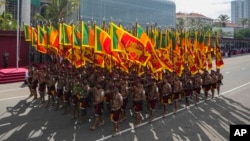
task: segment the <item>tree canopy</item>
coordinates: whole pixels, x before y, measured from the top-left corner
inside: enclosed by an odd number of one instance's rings
[[[50,0],[49,3],[50,4],[44,5],[41,9],[41,13],[36,13],[35,17],[34,18],[35,20],[43,22],[51,22],[53,26],[57,27],[58,22],[63,20],[64,19],[68,16],[72,14],[72,12],[78,8],[79,4],[79,0]]]
[[[219,14],[218,20],[222,27],[226,27],[226,23],[229,22],[229,18],[230,19],[228,15],[221,14],[220,16]]]
[[[0,30],[16,30],[17,25],[16,20],[17,19],[14,19],[12,14],[8,12],[3,12],[1,16],[0,14]]]

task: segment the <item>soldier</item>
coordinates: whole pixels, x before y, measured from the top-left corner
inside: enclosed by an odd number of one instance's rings
[[[170,84],[170,82],[169,84],[166,78],[163,78],[163,82],[161,90],[162,103],[164,108],[163,117],[166,117],[167,111],[167,107],[168,101],[170,98],[170,93],[172,92],[172,88]]]
[[[108,111],[109,110],[111,109],[111,105],[110,101],[114,85],[113,80],[111,77],[110,80],[109,78],[105,87],[104,100],[104,102]]]
[[[158,96],[159,90],[157,84],[156,86],[156,81],[155,79],[151,79],[152,84],[150,85],[150,89],[148,95],[148,102],[150,110],[149,117],[149,122],[152,122],[155,116],[155,111],[156,105],[158,101]]]
[[[95,120],[94,124],[90,127],[91,130],[95,130],[98,123],[99,123],[101,127],[102,126],[104,125],[104,121],[102,117],[103,112],[102,114],[102,112],[104,99],[104,91],[99,83],[98,85],[97,83],[97,86],[93,88],[93,104],[94,108]]]
[[[123,104],[123,98],[121,94],[119,92],[118,87],[117,89],[115,86],[114,91],[112,95],[111,102],[111,121],[113,122],[114,130],[114,135],[116,135],[119,131],[120,133],[119,119],[120,121],[121,108]]]
[[[66,77],[66,80],[65,85],[63,89],[64,89],[63,96],[63,100],[64,104],[63,108],[64,106],[64,114],[68,114],[70,111],[71,106],[70,105],[70,98],[72,94],[71,91],[72,93],[72,81],[70,76],[69,75],[64,77]]]
[[[90,88],[87,82],[87,80],[84,80],[83,83],[83,90],[80,96],[80,108],[81,118],[81,122],[86,122],[87,120],[87,114],[88,100],[89,92]]]
[[[203,79],[202,82],[203,82],[202,87],[204,91],[205,95],[205,100],[207,100],[208,96],[208,92],[211,88],[211,77],[208,71],[206,70],[205,70],[203,75],[202,78]]]
[[[32,67],[29,67],[28,69],[28,73],[27,84],[29,88],[30,93],[29,98],[33,96],[32,93],[31,87],[33,86],[31,85],[32,79],[33,71]]]
[[[202,79],[200,73],[199,72],[197,73],[193,76],[193,88],[194,86],[193,91],[195,95],[195,104],[196,106],[199,101],[199,97],[198,97],[200,94],[202,83]]]
[[[141,122],[142,118],[141,120],[141,113],[143,109],[142,105],[144,100],[145,100],[145,92],[143,88],[143,85],[138,81],[136,85],[134,86],[133,101],[133,109],[135,114],[134,127],[134,128],[138,128],[137,127]]]
[[[216,87],[218,81],[217,76],[214,70],[211,70],[210,77],[211,75],[211,86],[212,100],[214,97],[214,95]]]
[[[59,107],[60,104],[63,104],[63,88],[65,84],[65,79],[63,75],[62,74],[60,75],[59,76],[57,83],[56,97],[54,98],[56,98],[55,101],[55,111],[57,111]]]
[[[175,107],[174,111],[175,115],[178,110],[178,105],[179,95],[181,94],[182,90],[182,84],[179,79],[177,75],[177,74],[174,73],[173,83],[172,90],[172,95],[174,102],[174,107]]]
[[[121,116],[120,120],[121,122],[127,118],[126,110],[128,102],[128,94],[129,96],[128,91],[128,84],[126,80],[121,80],[120,83],[120,91],[123,98],[123,104],[121,108]]]
[[[46,71],[44,67],[42,71],[41,69],[40,75],[38,81],[38,85],[39,83],[38,88],[38,89],[40,97],[41,102],[44,103],[45,101],[46,86],[46,72],[44,71]]]
[[[46,83],[47,87],[48,99],[47,106],[45,107],[48,107],[50,103],[51,99],[52,101],[54,106],[55,100],[55,95],[56,91],[55,86],[56,81],[52,72],[49,67],[48,71],[47,80],[47,85]]]
[[[193,91],[192,89],[193,87],[193,83],[190,75],[186,72],[183,77],[184,77],[183,81],[182,85],[183,83],[183,87],[185,99],[186,103],[185,102],[186,106],[186,109],[190,108],[189,107],[189,98],[191,95]]]
[[[31,92],[34,97],[33,100],[37,99],[37,93],[38,79],[38,75],[39,77],[38,73],[38,69],[34,67],[33,76],[32,74],[31,88]]]
[[[73,109],[71,110],[73,110],[72,113],[72,118],[75,119],[77,118],[79,114],[79,110],[78,107],[81,93],[83,93],[83,89],[78,78],[75,78],[73,86],[72,93],[71,104]]]
[[[218,79],[216,88],[217,90],[218,97],[220,94],[220,86],[223,85],[222,80],[223,80],[223,76],[220,72],[220,70],[218,67],[216,70],[217,79]]]

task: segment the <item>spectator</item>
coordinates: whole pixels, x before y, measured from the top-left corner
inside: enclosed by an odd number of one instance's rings
[[[7,68],[8,66],[8,60],[9,54],[5,51],[3,55],[3,64],[4,68]]]

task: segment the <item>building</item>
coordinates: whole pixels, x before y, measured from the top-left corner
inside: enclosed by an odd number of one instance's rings
[[[241,21],[240,21],[244,16],[244,1],[242,0],[239,0],[235,1],[231,1],[231,20],[233,23],[240,24]]]
[[[250,17],[250,0],[234,0],[236,1],[232,1],[231,4],[231,16],[232,22],[237,24],[241,24],[241,19],[248,19],[249,21]]]
[[[157,26],[162,27],[175,26],[176,18],[176,6],[174,2],[169,0],[104,0],[80,0],[80,16],[83,20],[88,21],[95,20],[97,25],[101,25],[102,22],[105,18],[105,21],[110,21],[111,18],[114,23],[120,23],[124,26],[130,27],[137,22],[144,27],[148,24],[148,25],[157,24]]]
[[[244,0],[244,18],[249,19],[250,21],[250,0]]]
[[[184,23],[183,28],[187,29],[192,28],[196,28],[194,27],[198,26],[211,25],[213,24],[213,19],[205,16],[201,14],[195,13],[185,13],[180,12],[176,13],[176,19],[177,21],[181,19],[183,19]]]

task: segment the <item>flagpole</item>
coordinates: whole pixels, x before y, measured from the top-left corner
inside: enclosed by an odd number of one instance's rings
[[[82,40],[83,32],[82,33],[83,29],[84,24],[83,26],[83,20],[81,19],[83,19],[81,15],[79,20],[80,22],[80,27],[81,31],[80,29],[81,33],[81,38],[80,42],[81,50],[81,64],[82,62],[81,66],[82,66],[84,59],[82,56],[83,56],[83,51]]]
[[[19,13],[20,7],[19,9],[20,1],[21,0],[17,0],[17,29],[16,38],[17,42],[16,47],[16,68],[18,71],[19,65],[19,21],[20,23],[19,19],[20,15]]]

